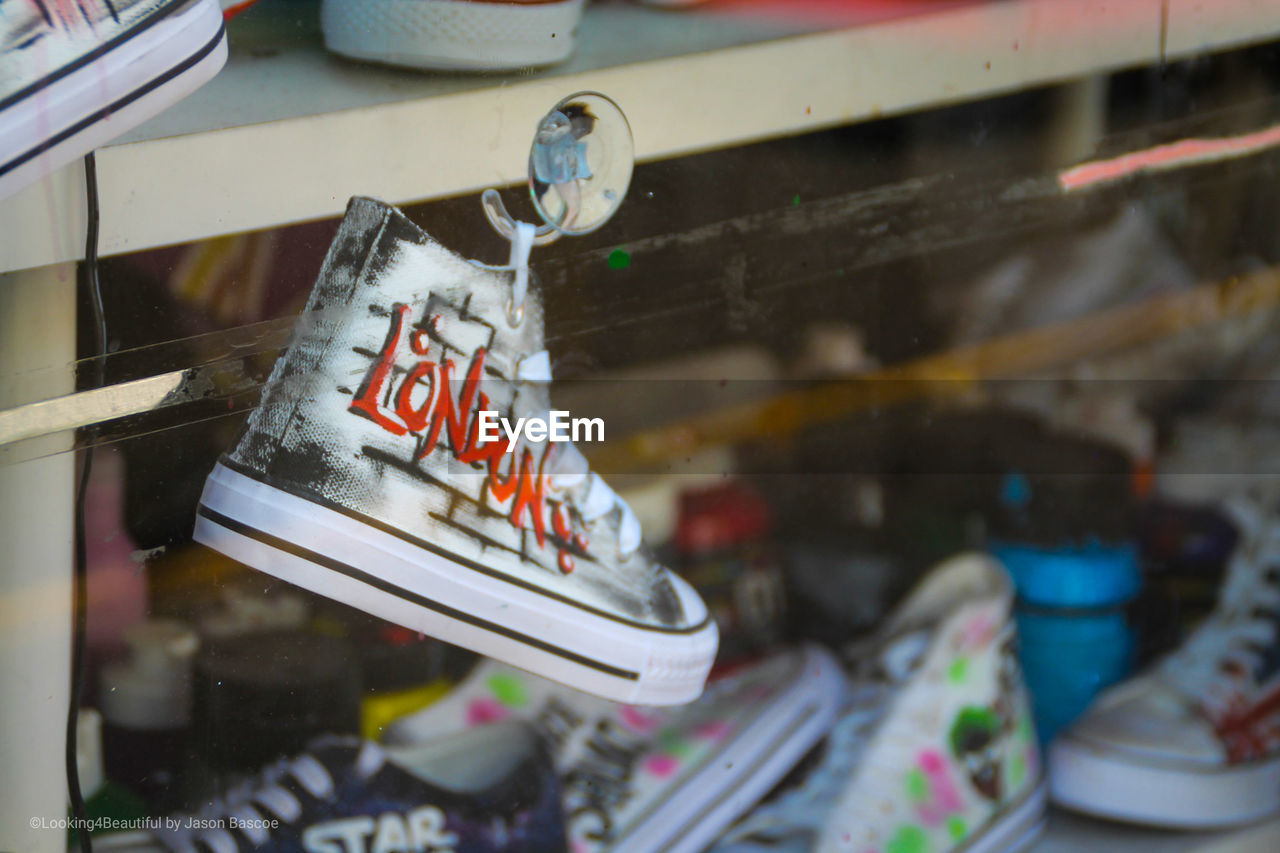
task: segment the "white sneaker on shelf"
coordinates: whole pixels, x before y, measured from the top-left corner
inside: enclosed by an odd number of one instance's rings
[[[322,0],[321,21],[327,48],[339,54],[359,60],[431,70],[497,71],[552,65],[567,60],[572,53],[584,0]]]
[[[697,853],[779,782],[829,730],[844,697],[845,681],[838,661],[821,647],[809,646],[774,654],[711,682],[698,701],[676,708],[639,707],[603,701],[491,661],[483,661],[448,697],[389,726],[386,739],[399,745],[429,742],[497,723],[517,719],[536,723],[549,743],[563,780],[571,849],[576,853],[648,853]]]
[[[1054,742],[1049,753],[1052,799],[1062,806],[1105,817],[1173,828],[1207,828],[1245,823],[1280,811],[1280,607],[1280,525],[1257,502],[1237,498],[1226,505],[1241,534],[1216,609],[1182,646],[1149,671],[1102,694],[1080,720]]]
[[[207,82],[225,63],[227,52],[222,13],[217,0],[85,0],[75,3],[56,3],[51,0],[11,0],[0,4],[0,198],[8,196],[154,116]]]
[[[717,628],[694,589],[652,559],[635,516],[571,444],[481,435],[481,412],[548,421],[551,367],[545,347],[542,294],[516,272],[495,270],[452,254],[391,206],[357,197],[351,203],[286,353],[279,359],[241,438],[210,474],[199,506],[194,538],[262,571],[382,617],[579,689],[616,700],[655,705],[684,703],[698,697],[716,653]]]

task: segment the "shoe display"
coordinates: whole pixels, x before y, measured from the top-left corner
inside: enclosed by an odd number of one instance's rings
[[[515,850],[566,851],[564,819],[560,809],[560,785],[544,747],[530,727],[510,724],[411,749],[388,750],[368,741],[334,737],[317,739],[303,755],[271,765],[256,782],[236,787],[194,814],[169,815],[154,829],[94,836],[94,848],[112,853],[215,851],[219,853],[396,850],[492,853]]]
[[[851,650],[855,667],[848,704],[807,774],[794,786],[778,794],[732,828],[714,849],[719,853],[758,851],[879,851],[1016,850],[1025,848],[1044,826],[1045,795],[1027,695],[1017,661],[1011,583],[997,564],[981,556],[960,556],[937,566],[874,635]]]
[[[0,682],[0,853],[512,853],[1034,853],[1280,850],[1280,334],[1280,0],[1161,3],[941,0],[0,0]]]
[[[1183,645],[1146,673],[1104,692],[1079,721],[1053,743],[1050,753],[1050,778],[1053,801],[1063,806],[1104,817],[1177,828],[1204,828],[1242,823],[1280,812],[1280,610],[1280,526],[1261,502],[1238,498],[1226,505],[1240,535],[1216,609]]]
[[[615,704],[571,690],[497,663],[484,661],[450,697],[389,727],[388,740],[405,744],[513,719],[535,721],[552,745],[563,782],[572,848],[576,853],[591,851],[699,851],[776,784],[830,728],[844,695],[844,678],[834,657],[817,646],[775,655],[710,683],[700,700],[682,708],[660,709]]]
[[[352,59],[423,69],[444,70],[497,71],[550,65],[565,61],[572,53],[584,0],[322,0],[321,21],[327,48]]]
[[[280,358],[235,448],[225,455],[208,478],[198,510],[194,538],[248,565],[370,613],[605,698],[654,705],[683,703],[698,697],[715,655],[718,629],[690,585],[656,563],[642,541],[639,521],[570,443],[481,438],[479,412],[496,412],[509,419],[548,416],[550,363],[544,344],[542,296],[536,287],[520,294],[514,274],[485,268],[447,251],[391,206],[357,198],[350,205],[286,353]]]
[[[0,198],[6,197],[152,117],[204,84],[221,69],[228,53],[221,9],[215,0],[84,0],[73,4],[46,0],[9,0],[0,5]]]

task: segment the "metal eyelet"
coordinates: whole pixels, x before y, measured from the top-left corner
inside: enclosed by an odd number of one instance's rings
[[[507,323],[513,328],[518,328],[523,321],[525,312],[523,301],[518,308],[514,305],[513,299],[509,298],[506,305]]]

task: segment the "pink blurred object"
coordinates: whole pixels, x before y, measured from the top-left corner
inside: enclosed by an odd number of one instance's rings
[[[124,469],[122,457],[113,449],[99,448],[95,453],[86,499],[85,513],[88,580],[87,644],[96,658],[99,652],[115,652],[122,648],[121,636],[124,629],[144,619],[147,605],[147,582],[142,563],[137,556],[137,547],[125,529],[123,518],[124,486]]]

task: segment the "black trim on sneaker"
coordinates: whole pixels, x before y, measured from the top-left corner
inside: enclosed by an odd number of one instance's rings
[[[404,589],[347,564],[281,539],[251,526],[223,515],[201,504],[196,513],[211,522],[259,543],[336,572],[385,593],[461,621],[618,678],[638,682],[639,673],[616,667],[587,657],[486,620]]]
[[[126,41],[140,34],[177,11],[197,4],[201,0],[191,0],[191,2],[174,2],[159,9],[150,16],[139,22],[133,27],[78,58],[0,101],[0,111],[5,108],[102,57]]]
[[[647,624],[608,612],[495,570],[429,542],[413,536],[391,525],[355,511],[320,496],[293,488],[233,461],[224,455],[218,462],[231,471],[299,498],[319,505],[399,539],[409,544],[492,578],[497,579],[612,621],[654,632],[677,635],[698,633],[710,623],[712,618],[709,611],[702,621],[692,626],[679,628]]]
[[[196,65],[211,53],[221,42],[225,35],[225,24],[221,24],[215,36],[196,52],[168,71],[111,104],[96,111],[6,163],[0,167],[0,176],[4,175],[111,114],[120,110]]]

